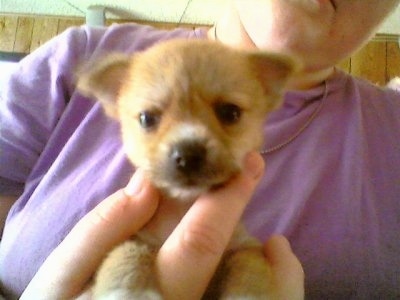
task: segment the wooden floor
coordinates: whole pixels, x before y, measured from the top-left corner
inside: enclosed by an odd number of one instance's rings
[[[36,16],[28,16],[0,15],[0,51],[8,52],[29,53],[33,51],[41,45],[56,35],[62,32],[69,27],[82,25],[85,21],[80,18],[71,18]],[[400,76],[400,52],[398,43],[393,36],[379,36],[379,38],[374,39],[362,49],[349,59],[341,63],[339,67],[354,75],[365,78],[380,85],[384,85],[392,78],[396,76]],[[171,28],[181,26],[189,27],[193,25],[188,24],[152,23],[152,25],[164,28]]]

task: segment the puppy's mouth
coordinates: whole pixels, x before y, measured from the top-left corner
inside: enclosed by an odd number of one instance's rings
[[[214,189],[219,187],[225,184],[230,178],[229,174],[223,174],[222,171],[219,175],[218,173],[210,171],[200,171],[196,174],[189,176],[181,176],[179,175],[175,177],[171,177],[170,180],[171,180],[170,185],[178,187],[184,189]]]
[[[171,197],[186,200],[189,198],[194,198],[210,190],[223,186],[234,174],[233,172],[212,171],[212,168],[203,167],[205,168],[201,169],[189,174],[182,174],[179,172],[159,172],[153,173],[153,182],[157,185],[167,194]]]
[[[216,189],[224,185],[229,179],[220,180],[216,181],[210,180],[210,178],[202,180],[186,180],[181,181],[170,179],[163,181],[159,181],[159,187],[167,197],[183,202],[190,202],[194,201],[201,195],[207,192],[207,191]]]

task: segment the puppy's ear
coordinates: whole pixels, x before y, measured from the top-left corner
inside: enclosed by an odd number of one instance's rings
[[[120,54],[112,54],[87,64],[77,72],[77,89],[85,96],[94,98],[101,102],[107,114],[113,117],[118,117],[117,108],[117,98],[123,83],[126,79],[129,71],[131,57]]]
[[[263,52],[250,52],[248,56],[251,66],[263,88],[265,93],[279,100],[283,93],[286,85],[291,76],[299,70],[299,64],[292,58],[285,55]],[[280,103],[276,103],[274,107]]]

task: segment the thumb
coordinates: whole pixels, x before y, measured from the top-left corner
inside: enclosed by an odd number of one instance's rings
[[[250,199],[257,184],[263,173],[264,163],[260,155],[255,152],[250,154],[245,158],[244,170],[224,186],[216,190],[211,191],[197,199],[179,224],[159,251],[156,262],[160,286],[166,299],[196,299],[201,297],[216,269],[218,264],[247,203]]]
[[[279,235],[275,235],[268,240],[264,247],[264,254],[271,267],[272,279],[272,286],[274,287],[275,297],[274,299],[296,299],[300,300],[304,299],[304,272],[300,262],[293,252],[288,240],[283,236]]]
[[[45,261],[29,285],[22,298],[49,299],[69,298],[75,296],[81,292],[92,277],[101,263],[104,257],[112,248],[137,232],[153,215],[157,207],[159,196],[157,191],[144,177],[142,171],[137,171],[126,188],[118,191],[107,198],[80,220],[66,237]]]

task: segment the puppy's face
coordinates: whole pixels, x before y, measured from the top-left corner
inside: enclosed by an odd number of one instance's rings
[[[225,47],[218,43],[205,41],[172,41],[154,47],[147,51],[131,57],[118,56],[110,57],[100,62],[97,66],[82,72],[78,82],[78,89],[101,100],[106,111],[121,122],[122,136],[128,157],[137,166],[145,170],[151,180],[171,197],[181,199],[190,199],[211,188],[222,184],[240,170],[244,155],[250,151],[259,149],[262,144],[262,127],[266,114],[279,104],[282,89],[293,68],[293,62],[285,57],[262,53],[247,53]]]

